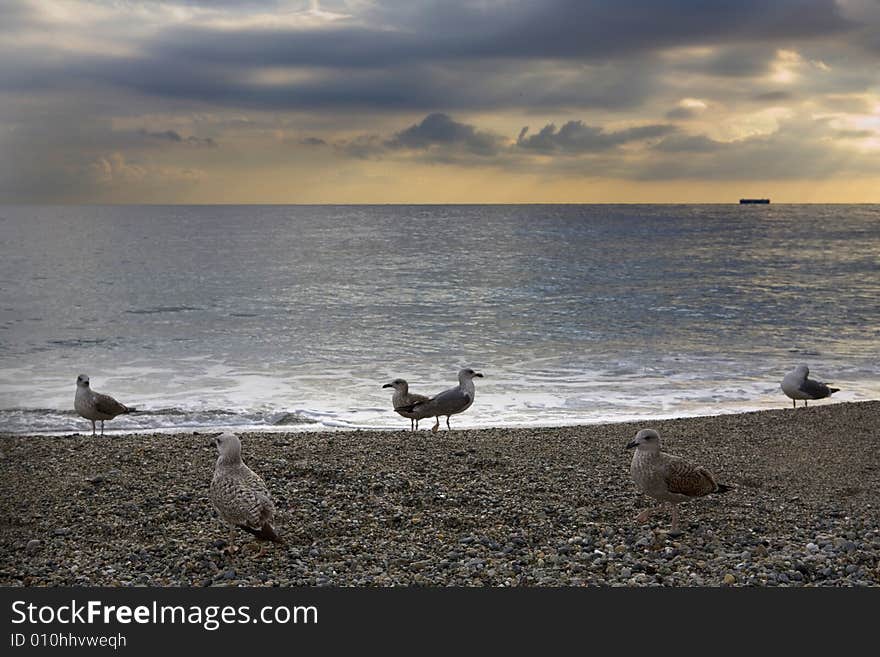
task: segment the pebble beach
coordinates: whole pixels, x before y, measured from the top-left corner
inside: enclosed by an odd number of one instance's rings
[[[261,557],[251,536],[239,531],[234,552],[228,548],[229,530],[218,518],[207,496],[216,456],[208,432],[134,435],[0,436],[0,586],[28,586],[860,586],[880,586],[880,400],[662,421],[547,428],[502,428],[445,432],[373,431],[241,434],[244,461],[264,478],[277,504],[276,528],[286,542],[270,545]],[[665,450],[707,467],[733,490],[680,505],[682,533],[669,534],[669,512],[656,513],[646,525],[636,525],[632,518],[654,502],[637,492],[628,475],[632,454],[623,448],[639,428],[657,428]]]

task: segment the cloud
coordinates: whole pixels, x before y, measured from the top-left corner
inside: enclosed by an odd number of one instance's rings
[[[201,138],[193,136],[183,137],[176,131],[170,130],[153,132],[142,129],[137,133],[149,139],[162,141],[198,147],[207,147],[212,148],[217,147],[217,143],[211,138]]]
[[[133,30],[131,17],[118,5],[104,7],[99,21],[68,27],[88,43],[96,25],[100,28],[92,48],[59,49],[51,41],[23,50],[9,50],[0,85],[82,87],[95,83],[171,100],[185,99],[224,106],[274,109],[367,107],[392,110],[465,109],[509,107],[635,107],[655,88],[649,52],[710,44],[719,51],[692,64],[708,74],[745,76],[767,70],[779,39],[814,39],[847,33],[857,28],[831,0],[746,0],[736,3],[707,3],[701,0],[678,0],[675,11],[652,0],[628,0],[612,3],[595,0],[518,0],[479,3],[451,0],[425,3],[388,2],[355,4],[345,9],[357,14],[323,22],[263,24],[245,19],[272,11],[272,2],[236,7],[234,2],[181,2],[151,9],[141,8],[150,29]],[[268,69],[302,73],[287,81],[269,85],[257,80]],[[11,32],[25,18],[16,18],[6,29]]]
[[[680,101],[676,107],[666,112],[665,116],[670,119],[674,119],[685,120],[694,118],[698,116],[707,109],[707,103],[701,100],[693,98],[685,98]]]
[[[607,132],[603,128],[587,125],[578,120],[566,122],[558,131],[554,124],[548,124],[536,134],[527,137],[528,127],[522,129],[515,144],[520,148],[543,153],[579,153],[605,151],[630,142],[646,140],[664,136],[676,130],[674,126],[663,124],[648,125]]]
[[[793,100],[795,96],[792,92],[776,90],[760,93],[752,96],[753,99],[760,102],[774,103],[785,102]]]
[[[699,115],[700,112],[694,108],[678,106],[664,113],[666,118],[674,120],[685,120],[693,118]]]
[[[455,121],[445,113],[431,113],[419,123],[399,132],[386,142],[386,147],[394,149],[427,150],[435,147],[458,148],[469,153],[482,156],[491,156],[498,153],[503,142],[503,138],[491,133],[477,130],[474,126]]]
[[[730,180],[811,180],[858,176],[875,176],[880,174],[880,160],[870,152],[860,153],[841,143],[840,138],[857,139],[868,135],[860,131],[853,131],[841,136],[828,120],[796,116],[781,122],[777,130],[769,134],[754,136],[722,143],[700,135],[668,138],[656,145],[653,151],[658,157],[646,157],[640,164],[631,167],[626,175],[637,180],[676,180],[685,179],[711,181]]]
[[[100,155],[75,174],[81,176],[81,184],[87,187],[92,186],[92,194],[103,195],[107,199],[113,199],[116,194],[127,194],[131,188],[139,188],[141,192],[153,195],[166,193],[169,186],[173,189],[180,191],[198,184],[205,178],[205,171],[195,168],[163,165],[145,161],[135,162],[129,161],[123,153],[114,152]]]
[[[879,100],[876,71],[880,58],[880,12],[870,0],[743,0],[736,2],[625,0],[323,0],[320,4],[282,0],[169,0],[159,3],[126,3],[84,0],[22,0],[0,4],[0,198],[86,199],[109,190],[146,190],[166,173],[181,176],[183,190],[196,184],[192,171],[223,175],[236,168],[272,162],[274,172],[303,159],[316,169],[348,161],[352,171],[367,171],[366,159],[493,168],[493,174],[540,170],[555,175],[587,175],[594,170],[623,180],[735,177],[757,173],[773,178],[875,169],[870,156],[878,138],[870,136]],[[232,145],[242,157],[220,163],[214,150]],[[543,128],[516,134],[515,128],[530,122]],[[833,116],[834,126],[807,117]],[[785,114],[772,114],[771,106],[785,106]]]
[[[703,135],[673,135],[664,139],[653,146],[654,150],[667,153],[707,153],[716,151],[724,147],[724,143],[709,138]]]

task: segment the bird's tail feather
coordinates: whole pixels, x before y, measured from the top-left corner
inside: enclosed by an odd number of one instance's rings
[[[832,394],[839,391],[841,389],[830,387],[827,389],[829,390],[829,394]]]
[[[278,543],[283,543],[283,540],[278,535],[270,523],[266,523],[259,529],[255,529],[251,527],[241,524],[238,525],[240,528],[262,540],[266,540]]]
[[[733,490],[734,487],[730,485],[722,484],[718,483],[717,486],[716,490],[713,492],[720,494],[724,493],[728,491]]]
[[[137,411],[136,407],[130,407],[126,406],[124,412],[123,410],[122,414],[128,414]]]

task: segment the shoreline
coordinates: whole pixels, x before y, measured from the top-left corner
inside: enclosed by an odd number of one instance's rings
[[[222,553],[230,531],[217,518],[207,496],[216,453],[208,443],[208,432],[48,436],[0,435],[0,559],[0,586],[406,585],[525,586],[627,585],[632,586],[803,585],[880,586],[880,430],[880,400],[683,418],[543,427],[453,430],[450,434],[379,429],[241,433],[244,461],[264,477],[278,509],[276,527],[286,542],[256,559],[249,546],[232,555]],[[622,448],[637,430],[648,426],[659,429],[665,450],[707,467],[734,491],[680,504],[683,534],[670,537],[668,512],[657,513],[646,525],[635,525],[631,518],[654,502],[637,492],[629,477],[630,454]],[[253,542],[239,531],[237,546]]]
[[[187,435],[193,433],[217,433],[226,431],[245,434],[277,434],[366,432],[389,433],[407,430],[408,422],[388,409],[389,424],[378,426],[348,424],[344,420],[336,424],[323,424],[319,419],[287,424],[231,425],[187,425],[175,427],[131,428],[120,428],[108,419],[104,435],[116,437],[160,435]],[[481,425],[467,425],[467,415],[456,416],[454,431],[517,430],[571,429],[581,427],[627,424],[646,424],[682,420],[700,420],[714,417],[732,415],[738,416],[787,409],[778,400],[771,405],[742,408],[723,408],[714,413],[706,413],[701,410],[682,414],[641,416],[629,415],[547,423],[502,423]],[[25,438],[91,436],[90,429],[80,428],[55,431],[30,431],[26,430],[6,431],[0,430],[0,438],[10,436]],[[840,400],[824,399],[813,401],[810,408],[838,404],[861,404],[880,400],[870,399]],[[76,416],[78,423],[84,427],[90,423],[71,410],[50,409],[50,412],[63,412],[71,416]],[[428,432],[433,418],[426,418],[419,432]],[[45,409],[4,409],[10,411],[41,412]],[[148,414],[156,411],[136,411]]]

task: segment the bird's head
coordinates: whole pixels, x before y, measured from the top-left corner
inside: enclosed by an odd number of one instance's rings
[[[216,447],[221,460],[225,462],[234,462],[240,460],[241,456],[241,442],[237,435],[233,433],[226,432],[212,437],[212,444]]]
[[[465,368],[459,371],[459,381],[471,380],[476,377],[483,378],[483,374],[475,371],[470,368]]]
[[[77,386],[82,387],[89,388],[89,379],[88,375],[80,374],[77,378]]]
[[[407,381],[403,379],[398,378],[388,383],[385,384],[381,387],[386,388],[392,388],[396,390],[404,391],[408,389]]]
[[[639,431],[633,439],[626,445],[626,449],[636,448],[639,450],[656,452],[660,450],[660,440],[659,433],[652,429],[644,429]]]
[[[796,367],[794,371],[798,377],[805,378],[809,375],[809,367],[805,364],[801,364]]]

